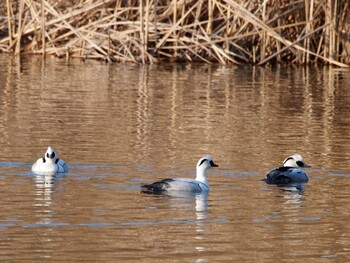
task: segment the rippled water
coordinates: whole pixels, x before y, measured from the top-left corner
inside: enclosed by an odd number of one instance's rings
[[[219,261],[242,262],[289,262],[302,260],[308,262],[347,262],[350,257],[350,230],[348,226],[350,194],[350,71],[334,68],[280,66],[275,68],[229,67],[202,65],[110,65],[93,61],[84,62],[48,59],[44,62],[36,57],[18,59],[0,55],[0,261],[115,262],[208,262]],[[209,170],[210,192],[208,196],[157,196],[140,193],[140,185],[168,177],[193,177],[196,161],[205,154],[211,154],[220,167]],[[307,169],[310,179],[302,191],[272,186],[260,181],[268,170],[281,164],[285,157],[296,152],[300,153],[313,168]],[[32,163],[43,155],[48,145],[55,147],[59,156],[69,164],[70,172],[52,177],[36,176],[30,171]]]

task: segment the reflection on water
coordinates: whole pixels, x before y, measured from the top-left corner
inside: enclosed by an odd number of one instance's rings
[[[191,243],[199,244],[201,245],[195,245],[194,250],[190,253],[199,253],[195,261],[200,262],[206,261],[200,257],[201,253],[209,250],[208,244],[206,242],[206,235],[209,230],[210,232],[210,225],[207,223],[212,221],[209,216],[208,205],[208,192],[204,193],[194,193],[182,191],[173,191],[165,194],[153,195],[144,193],[143,195],[162,197],[169,201],[169,208],[172,210],[183,210],[191,212],[196,216],[193,220],[186,219],[189,225],[195,224],[195,227],[192,231],[189,227],[185,233],[181,233],[178,235],[174,234],[179,237],[185,235],[192,239]],[[149,203],[153,209],[159,209],[156,202]],[[181,220],[174,218],[173,224],[177,224],[181,222]],[[159,200],[158,198],[153,200]],[[167,233],[170,235],[172,233]],[[178,222],[175,221],[179,220]]]
[[[98,62],[63,61],[54,59],[41,60],[35,57],[16,59],[1,55],[0,65],[0,201],[2,210],[0,214],[0,258],[4,261],[67,261],[131,262],[144,261],[212,262],[217,261],[256,262],[280,262],[292,259],[310,262],[346,262],[349,257],[348,217],[350,163],[350,91],[348,87],[350,73],[342,69],[330,68],[279,66],[275,68],[227,67],[212,65],[108,65]],[[194,178],[194,167],[197,160],[205,154],[211,154],[220,164],[220,168],[208,173],[211,190],[208,196],[148,196],[140,193],[140,185],[155,179],[178,177]],[[279,165],[282,158],[297,152],[314,165],[308,172],[310,179],[308,185],[283,188],[266,184],[260,181],[266,172]],[[55,147],[71,169],[64,177],[34,175],[29,171],[38,154],[49,145]]]
[[[197,220],[207,219],[208,217],[207,210],[208,212],[208,203],[207,205],[208,197],[208,193],[200,193],[202,194],[197,194],[195,197],[195,207]]]
[[[39,217],[37,224],[49,224],[53,223],[52,219],[54,212],[51,208],[52,200],[52,195],[54,192],[54,185],[55,175],[33,175],[35,182],[36,191],[35,192],[35,201],[34,205],[37,209],[35,214]]]
[[[204,192],[198,193],[183,191],[171,191],[163,194],[153,194],[145,193],[143,194],[150,195],[154,195],[161,196],[170,197],[170,200],[173,200],[176,206],[180,204],[185,207],[189,205],[190,203],[190,207],[193,207],[196,212],[196,216],[197,220],[206,219],[208,218],[208,213],[207,215],[208,209],[208,192]],[[185,204],[181,202],[186,202],[186,204]]]
[[[347,72],[330,68],[282,68],[270,69],[243,67],[235,68],[203,65],[196,67],[190,65],[162,66],[108,66],[98,63],[85,64],[81,63],[70,64],[60,61],[49,60],[45,65],[33,58],[21,63],[9,59],[2,69],[0,74],[4,76],[0,99],[0,106],[3,113],[0,123],[1,141],[5,146],[0,154],[2,160],[12,159],[30,162],[33,154],[49,144],[55,146],[62,156],[78,162],[80,157],[87,161],[103,161],[107,163],[116,161],[151,161],[161,155],[170,162],[178,161],[187,162],[204,153],[209,153],[228,163],[243,155],[246,160],[242,162],[244,170],[256,167],[261,159],[265,169],[271,168],[282,157],[298,151],[313,163],[323,165],[317,168],[350,167],[350,158],[346,157],[349,147],[346,143],[349,139],[350,122],[348,114],[350,98],[346,84],[349,77]],[[24,147],[29,150],[18,155],[13,147]],[[30,134],[32,139],[28,140],[20,134]],[[246,143],[241,143],[242,137]]]

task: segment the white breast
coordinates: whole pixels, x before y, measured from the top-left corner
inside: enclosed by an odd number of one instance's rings
[[[68,167],[62,159],[59,159],[56,163],[49,160],[46,160],[44,163],[44,158],[39,158],[32,166],[32,171],[36,173],[50,173],[48,174],[57,173],[68,172]]]

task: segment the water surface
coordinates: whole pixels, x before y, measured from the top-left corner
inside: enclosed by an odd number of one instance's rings
[[[1,261],[114,262],[208,262],[219,261],[242,262],[287,262],[303,260],[307,262],[346,262],[350,256],[350,230],[348,226],[350,194],[350,72],[342,69],[329,68],[281,66],[274,68],[235,67],[163,64],[150,66],[105,64],[93,61],[82,62],[51,59],[44,61],[37,57],[14,58],[0,55],[0,257]],[[195,177],[195,163],[205,154],[211,154],[220,167],[209,170],[210,192],[208,196],[156,196],[140,193],[140,185],[168,177]],[[272,186],[260,181],[268,170],[280,165],[286,156],[298,152],[313,166],[307,170],[311,180],[302,191]],[[30,170],[32,163],[44,154],[48,145],[56,148],[59,156],[69,164],[70,170],[67,174],[48,177],[34,175]]]

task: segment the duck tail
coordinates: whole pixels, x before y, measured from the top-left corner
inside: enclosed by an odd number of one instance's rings
[[[164,179],[164,180],[141,186],[141,192],[148,193],[162,193],[168,189],[169,187],[169,182],[173,181],[173,179]]]

